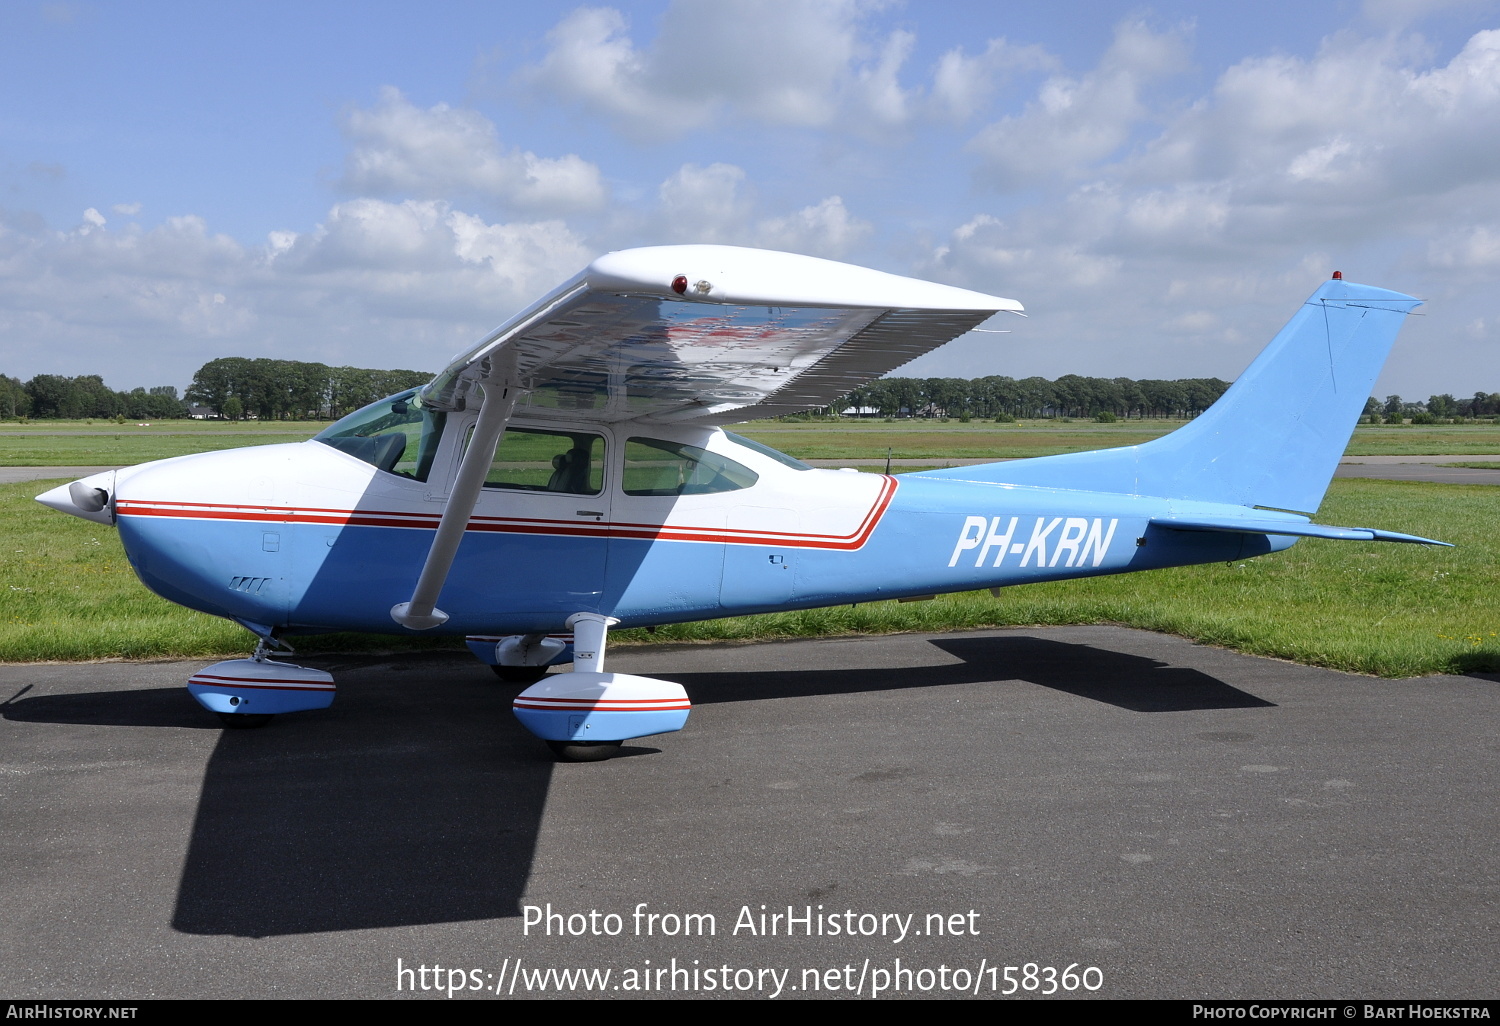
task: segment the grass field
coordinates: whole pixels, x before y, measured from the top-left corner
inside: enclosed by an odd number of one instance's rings
[[[864,420],[825,425],[820,423],[767,422],[743,425],[731,429],[802,459],[884,458],[889,447],[892,458],[1020,458],[1139,444],[1182,426],[1182,421],[1123,421],[1110,425],[1091,422],[1030,421],[1017,424]],[[1488,423],[1463,425],[1360,425],[1345,452],[1349,455],[1463,455],[1500,453],[1500,426]]]
[[[1494,532],[1496,489],[1488,487],[1336,479],[1318,519],[1328,523],[1373,525],[1458,542],[1458,548],[1303,540],[1290,550],[1255,560],[1006,589],[998,600],[983,591],[918,603],[889,602],[662,627],[654,636],[641,630],[612,633],[614,642],[728,640],[897,631],[927,631],[1017,625],[1116,623],[1162,631],[1252,653],[1385,676],[1500,669],[1500,545]],[[0,661],[241,656],[251,647],[251,635],[235,625],[172,605],[150,594],[136,581],[112,530],[45,509],[31,500],[47,482],[0,486]],[[416,637],[332,635],[300,640],[302,651],[404,649],[458,644],[453,640]]]
[[[128,465],[187,454],[255,445],[303,441],[328,426],[327,422],[240,422],[173,420],[138,426],[134,423],[119,425],[102,421],[36,421],[24,424],[14,422],[0,423],[0,466],[63,466]]]
[[[866,420],[831,423],[757,422],[732,429],[802,459],[870,459],[883,458],[910,459],[1019,458],[1136,444],[1155,438],[1182,425],[1181,421],[1124,421],[1110,425],[1091,422],[1030,421],[1017,424]],[[60,466],[127,465],[191,453],[253,445],[305,440],[329,425],[325,422],[236,422],[179,420],[156,422],[148,426],[78,421],[0,422],[0,466]],[[1349,455],[1491,455],[1500,453],[1500,425],[1361,425],[1346,450]]]

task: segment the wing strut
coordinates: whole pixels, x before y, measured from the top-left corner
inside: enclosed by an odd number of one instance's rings
[[[503,349],[495,358],[510,355],[508,373],[493,372],[480,378],[484,397],[476,424],[411,599],[391,607],[391,618],[399,624],[414,630],[424,630],[439,626],[449,619],[448,614],[437,608],[436,603],[448,575],[502,436],[521,392],[514,369],[514,351],[507,355]]]

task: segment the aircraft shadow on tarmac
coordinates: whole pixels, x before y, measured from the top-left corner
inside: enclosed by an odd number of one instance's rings
[[[172,926],[185,933],[257,937],[513,917],[519,915],[554,765],[545,747],[521,728],[508,709],[517,689],[499,684],[465,657],[424,655],[330,665],[345,695],[325,712],[284,715],[258,731],[224,731],[209,760],[179,886]],[[1258,707],[1270,704],[1198,671],[1085,645],[1024,637],[972,637],[933,641],[962,663],[919,667],[672,674],[669,648],[658,673],[682,682],[698,704],[887,690],[1017,679],[1141,712]],[[7,720],[128,727],[215,728],[218,722],[191,702],[181,688],[22,697],[0,707]],[[650,755],[654,750],[634,745],[621,754]]]
[[[183,704],[184,688],[178,687],[142,690],[111,691],[25,697],[20,693],[0,705],[0,714],[12,721],[106,726],[171,727],[194,729],[221,729],[221,725],[211,717],[205,718],[195,703]]]
[[[931,644],[964,662],[922,667],[910,667],[673,674],[663,669],[662,674],[685,686],[694,704],[864,692],[989,681],[1020,680],[1137,712],[1166,712],[1267,707],[1275,705],[1195,669],[1171,666],[1153,659],[1085,645],[1023,636],[981,637],[934,639]]]
[[[172,926],[186,933],[258,937],[518,916],[554,763],[548,749],[517,724],[509,708],[517,688],[501,685],[467,655],[386,660],[384,665],[333,669],[344,693],[329,710],[280,716],[260,730],[224,730],[208,761],[179,884]],[[0,708],[7,720],[107,726],[222,729],[217,719],[194,704],[183,687],[64,695],[21,696]]]

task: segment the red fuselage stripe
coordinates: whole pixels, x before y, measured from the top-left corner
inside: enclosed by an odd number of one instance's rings
[[[686,698],[618,699],[518,696],[512,703],[535,702],[598,705],[628,705],[633,706],[668,703],[686,704],[690,701]]]
[[[524,703],[516,701],[513,708],[546,711],[573,711],[588,710],[634,712],[659,711],[690,710],[691,706],[686,703],[645,705],[620,708],[608,703],[603,703],[584,705],[561,705]]]
[[[189,683],[203,686],[233,689],[290,690],[311,691],[336,691],[334,685],[299,685],[280,683],[231,682],[218,680],[202,680],[195,677],[190,679]]]
[[[894,477],[884,476],[881,491],[855,531],[848,535],[828,535],[740,529],[643,524],[627,522],[582,522],[477,516],[472,518],[466,530],[475,532],[698,542],[721,542],[745,545],[772,545],[798,548],[857,549],[865,544],[889,506],[897,486]],[[222,506],[200,503],[119,500],[117,515],[128,516],[221,520],[245,522],[435,529],[440,518],[438,514],[374,511]]]

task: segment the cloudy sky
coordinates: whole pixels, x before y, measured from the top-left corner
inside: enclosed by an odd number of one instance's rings
[[[1186,4],[681,0],[588,6],[544,3],[8,3],[0,5],[0,373],[102,373],[113,388],[186,382],[204,360],[235,354],[436,370],[457,350],[606,251],[636,245],[711,241],[811,253],[1020,299],[1031,316],[993,324],[1012,333],[968,335],[898,373],[1233,378],[1330,271],[1430,300],[1409,323],[1377,391],[1414,397],[1500,388],[1500,3],[1484,0],[1334,0],[1324,3]]]

